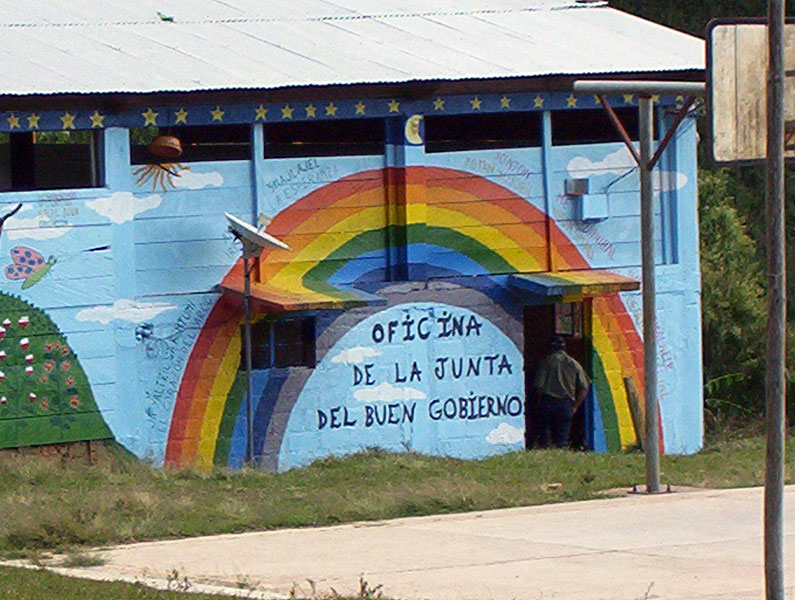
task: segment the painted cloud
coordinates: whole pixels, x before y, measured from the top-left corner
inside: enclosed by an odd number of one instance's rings
[[[626,147],[622,146],[619,150],[605,156],[605,158],[597,162],[585,157],[579,156],[570,160],[567,166],[569,174],[573,177],[583,178],[611,174],[623,174],[628,170],[636,167],[636,163]]]
[[[507,423],[504,422],[499,424],[496,428],[489,432],[485,439],[489,444],[496,445],[509,445],[518,443],[524,441],[524,431]]]
[[[409,387],[396,387],[388,382],[384,382],[377,386],[362,388],[353,393],[354,398],[362,402],[391,402],[400,401],[421,400],[427,398],[426,394],[419,390]]]
[[[625,146],[606,156],[600,161],[593,161],[585,157],[576,157],[570,160],[567,167],[570,176],[580,178],[594,177],[614,174],[621,176],[637,166],[633,158]],[[656,192],[662,191],[666,192],[679,190],[687,184],[688,178],[685,174],[673,171],[665,171],[655,170],[653,174],[653,184]]]
[[[151,209],[158,207],[161,203],[162,199],[160,195],[155,194],[145,197],[137,197],[129,192],[115,192],[111,196],[99,198],[92,200],[86,201],[86,206],[101,215],[109,218],[111,222],[119,224],[133,220],[135,216]]]
[[[54,225],[48,216],[42,215],[37,215],[31,218],[21,218],[17,216],[11,217],[6,223],[3,229],[3,233],[10,239],[24,239],[43,240],[59,238],[71,231],[72,226],[68,225]]]
[[[173,177],[174,187],[180,189],[201,189],[205,187],[218,186],[222,185],[224,181],[223,176],[217,172],[197,173],[187,167],[179,172],[179,177]]]
[[[163,312],[177,308],[176,306],[168,303],[137,302],[127,299],[120,299],[110,306],[102,305],[84,309],[78,312],[75,318],[79,321],[96,321],[106,325],[116,319],[135,323],[153,318]]]
[[[653,175],[653,184],[656,191],[662,191],[666,192],[679,190],[687,184],[688,178],[685,174],[672,171],[656,171]]]
[[[356,364],[362,364],[366,359],[376,357],[382,354],[380,351],[372,348],[361,346],[357,346],[340,352],[331,359],[333,363]]]

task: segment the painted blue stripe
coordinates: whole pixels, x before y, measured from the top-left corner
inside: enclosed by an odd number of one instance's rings
[[[245,397],[245,388],[236,421],[230,445],[228,464],[231,468],[242,468],[245,458],[247,442],[247,424],[246,420],[247,416]],[[256,415],[262,398],[267,387],[270,374],[268,370],[254,370],[252,373],[252,398],[254,403],[255,417],[255,433],[257,430],[258,424],[256,419]]]
[[[586,438],[588,441],[588,448],[597,453],[606,453],[608,449],[603,420],[598,405],[595,386],[591,385],[586,400]]]

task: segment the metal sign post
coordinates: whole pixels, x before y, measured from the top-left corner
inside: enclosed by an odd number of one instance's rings
[[[784,600],[783,547],[783,517],[785,406],[786,270],[784,187],[784,57],[785,0],[768,0],[768,43],[767,122],[767,190],[766,195],[768,294],[768,311],[765,390],[766,394],[766,432],[767,436],[764,515],[764,540],[766,600]]]
[[[786,374],[785,367],[786,317],[786,271],[784,173],[785,160],[795,161],[795,36],[795,22],[785,22],[785,0],[767,0],[768,19],[717,19],[710,22],[707,31],[710,135],[708,139],[713,163],[720,165],[766,165],[767,302],[768,306],[765,391],[766,405],[766,452],[764,508],[764,543],[766,599],[784,600],[783,521]],[[762,102],[760,90],[767,88],[767,102]]]
[[[652,182],[653,128],[653,105],[650,95],[639,96],[640,177],[642,277],[644,360],[645,414],[645,440],[646,486],[647,493],[658,493],[660,489],[659,469],[659,408],[657,390],[656,298],[654,243],[654,194]]]
[[[246,246],[244,245],[243,259],[244,265],[244,342],[246,361],[246,399],[247,433],[248,442],[246,456],[246,463],[250,465],[254,458],[253,425],[252,380],[252,355],[250,307],[251,292],[250,285],[251,274],[250,267],[250,253],[245,250]]]
[[[705,84],[696,82],[590,81],[575,81],[573,87],[575,92],[596,94],[639,166],[640,180],[643,322],[645,425],[646,493],[656,493],[660,492],[659,441],[659,411],[657,381],[656,300],[654,242],[654,194],[652,182],[652,172],[677,128],[688,113],[697,96],[705,95]],[[653,147],[654,115],[652,98],[654,94],[683,94],[689,96],[663,140],[655,153]],[[608,94],[639,94],[639,124],[640,154],[635,148],[625,129],[604,96]]]

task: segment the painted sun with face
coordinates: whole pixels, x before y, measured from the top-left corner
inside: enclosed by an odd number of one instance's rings
[[[174,181],[174,177],[180,177],[180,172],[184,170],[185,166],[180,163],[164,163],[146,164],[136,169],[132,174],[137,177],[135,184],[142,187],[147,185],[151,182],[151,188],[153,192],[159,187],[165,192],[176,187]]]

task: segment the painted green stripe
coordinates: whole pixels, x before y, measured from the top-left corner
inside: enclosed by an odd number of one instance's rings
[[[515,268],[496,252],[485,245],[453,229],[438,227],[430,227],[424,224],[414,224],[406,227],[409,239],[422,240],[423,243],[452,250],[461,254],[482,266],[488,273],[499,274],[516,272]],[[385,250],[389,239],[396,239],[397,231],[405,228],[398,226],[388,227],[364,232],[342,245],[311,269],[304,277],[304,282],[311,289],[325,293],[336,298],[341,296],[341,291],[331,286],[323,288],[315,282],[325,282],[351,259],[351,255],[360,255],[379,250]],[[411,233],[423,235],[419,237],[410,235]]]
[[[621,444],[617,414],[615,408],[615,401],[605,371],[601,358],[597,352],[593,352],[593,380],[596,391],[597,402],[602,419],[608,452],[616,452],[621,450]]]
[[[230,390],[225,401],[223,413],[217,438],[215,451],[213,459],[213,463],[217,465],[224,466],[228,464],[231,442],[237,417],[245,394],[246,380],[245,371],[238,370]]]

